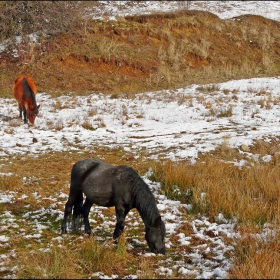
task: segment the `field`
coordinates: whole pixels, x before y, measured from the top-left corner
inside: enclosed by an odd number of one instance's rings
[[[279,117],[279,31],[279,22],[252,15],[238,17],[239,21],[223,20],[207,12],[184,10],[176,13],[130,16],[115,21],[87,19],[86,24],[54,36],[51,40],[41,39],[40,44],[15,46],[18,56],[12,55],[9,48],[1,54],[1,62],[0,165],[0,278],[187,278],[279,278],[280,245],[279,240],[280,208],[279,162],[280,158]],[[166,256],[151,254],[144,237],[144,225],[137,211],[133,210],[127,217],[125,231],[116,244],[112,239],[115,221],[115,209],[93,206],[90,216],[93,236],[89,238],[83,234],[83,226],[79,232],[71,230],[67,236],[61,236],[60,226],[69,189],[71,167],[75,162],[88,157],[95,157],[116,165],[123,164],[133,167],[151,188],[166,226]],[[11,93],[14,78],[23,72],[32,75],[38,86],[37,101],[42,107],[33,127],[18,118],[18,107]]]

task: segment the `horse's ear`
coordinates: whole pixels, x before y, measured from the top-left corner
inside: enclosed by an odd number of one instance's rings
[[[159,227],[161,224],[162,223],[161,216],[159,216],[156,220],[154,224],[154,227]]]
[[[39,104],[37,107],[38,111],[40,107],[40,106]]]

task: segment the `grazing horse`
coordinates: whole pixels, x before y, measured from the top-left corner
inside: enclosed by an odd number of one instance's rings
[[[65,205],[64,219],[61,225],[62,234],[67,233],[67,220],[73,209],[73,221],[74,225],[78,221],[79,217],[83,217],[85,227],[85,231],[88,235],[92,234],[88,216],[92,205],[95,204],[105,207],[110,207],[115,206],[116,217],[117,219],[113,239],[116,239],[123,233],[125,217],[131,209],[136,208],[140,214],[145,226],[145,238],[152,252],[157,253],[165,254],[165,245],[164,241],[165,231],[165,227],[158,210],[155,199],[147,184],[143,180],[133,168],[124,165],[116,166],[109,164],[97,159],[92,159],[88,158],[80,161],[74,164],[71,173],[70,193],[67,201]],[[83,193],[86,198],[83,205]]]
[[[36,104],[36,101],[35,96],[37,92],[35,84],[32,78],[28,76],[22,75],[15,79],[14,86],[14,96],[18,103],[19,104],[20,118],[22,118],[22,112],[23,110],[24,118],[24,123],[27,123],[27,117],[29,121],[29,122],[33,124],[38,113],[40,107],[41,106]]]

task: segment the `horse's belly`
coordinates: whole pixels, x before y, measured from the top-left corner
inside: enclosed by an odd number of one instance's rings
[[[100,206],[106,207],[110,207],[114,206],[114,204],[111,199],[112,198],[100,197],[95,196],[93,197],[92,197],[91,201],[95,204],[99,205]]]
[[[106,192],[99,190],[97,191],[96,189],[95,191],[91,190],[84,190],[84,193],[87,199],[91,201],[91,202],[100,206],[107,207],[115,206],[114,205],[112,196],[112,192]]]

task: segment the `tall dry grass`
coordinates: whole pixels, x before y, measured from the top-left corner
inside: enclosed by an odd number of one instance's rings
[[[162,164],[155,164],[152,179],[161,182],[163,194],[172,199],[178,199],[184,203],[192,204],[192,208],[188,213],[194,215],[205,215],[214,221],[216,216],[221,212],[226,219],[236,222],[236,230],[240,232],[241,238],[236,240],[233,260],[233,264],[229,274],[229,278],[254,279],[276,279],[280,277],[280,271],[279,267],[280,255],[279,227],[280,223],[280,189],[279,178],[280,174],[279,157],[279,141],[275,140],[268,142],[258,140],[250,150],[254,153],[260,155],[258,163],[240,155],[237,150],[231,149],[225,144],[211,154],[201,155],[199,160],[194,165],[187,162],[176,162],[167,161]],[[247,164],[243,167],[235,166],[232,161],[234,158],[240,160],[247,160]],[[272,159],[269,163],[261,160],[261,155],[270,154]]]
[[[16,276],[21,279],[78,279],[90,277],[97,277],[96,273],[101,272],[106,275],[117,275],[122,276],[132,263],[132,259],[129,253],[127,253],[125,240],[123,237],[115,247],[109,244],[99,242],[93,237],[82,239],[76,239],[74,246],[68,242],[66,240],[63,245],[53,246],[47,249],[40,249],[37,244],[33,249],[27,251],[26,248],[19,250],[17,255],[19,270]]]
[[[242,223],[246,223],[262,227],[266,222],[275,224],[280,222],[280,211],[279,207],[280,199],[280,186],[278,182],[280,171],[280,167],[273,162],[260,164],[256,163],[253,166],[241,168],[214,158],[213,156],[207,155],[193,165],[185,162],[176,163],[168,161],[162,165],[155,167],[155,180],[162,182],[162,190],[169,198],[181,200],[184,203],[193,203],[195,212],[201,212],[213,219],[221,212],[224,216]],[[202,202],[201,196],[205,197]]]
[[[17,278],[22,279],[77,279],[82,277],[83,275],[81,267],[76,262],[78,258],[78,252],[74,250],[72,252],[65,248],[58,248],[52,248],[49,250],[39,250],[35,248],[32,250],[21,249],[23,250],[17,252],[17,257],[19,269],[17,274]]]
[[[279,232],[274,236],[270,236],[265,239],[259,239],[255,237],[248,235],[236,244],[235,248],[236,252],[232,267],[229,273],[229,279],[279,279],[280,275],[280,265],[279,267],[280,259],[280,237]]]

